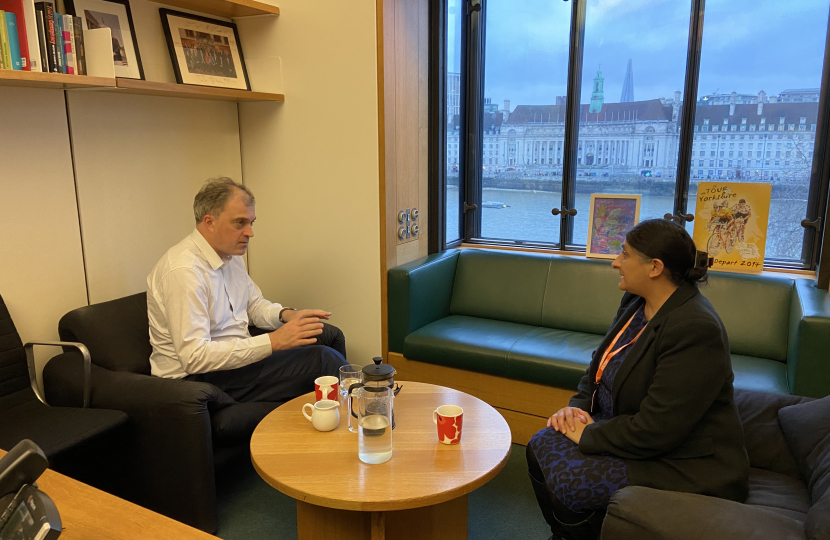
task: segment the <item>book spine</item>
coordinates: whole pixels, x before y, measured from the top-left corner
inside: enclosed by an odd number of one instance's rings
[[[43,12],[36,9],[35,13],[36,17],[38,41],[40,50],[41,71],[47,73],[51,71],[49,66],[48,53],[49,50],[46,38],[47,32],[44,23]]]
[[[82,19],[76,16],[77,17],[73,17],[73,27],[74,31],[73,35],[75,50],[75,55],[77,71],[79,75],[86,75],[86,59],[83,30]]]
[[[27,70],[37,72],[43,71],[43,66],[41,62],[41,54],[39,42],[36,17],[33,0],[23,0],[23,17],[24,21],[20,26],[25,30],[26,38],[26,55],[28,62],[28,67],[23,67]],[[21,49],[22,47],[22,35],[21,37]]]
[[[53,10],[53,24],[55,40],[56,56],[58,64],[58,73],[66,73],[65,66],[65,57],[63,52],[62,37],[62,32],[61,15],[57,12]]]
[[[62,25],[63,47],[65,57],[66,73],[72,75],[77,74],[76,68],[74,40],[73,36],[74,30],[74,25],[71,15],[62,15]]]
[[[18,29],[16,15],[11,12],[6,12],[5,15],[6,24],[9,46],[9,53],[11,61],[12,69],[17,70],[23,70],[23,64],[20,52]]]
[[[20,64],[22,70],[30,71],[30,66],[31,62],[29,50],[28,29],[25,9],[24,0],[0,0],[0,9],[4,10],[7,14],[13,14],[15,19],[13,25],[16,29],[17,41],[17,49],[19,50]],[[12,33],[10,28],[9,33],[9,38],[12,39]],[[8,26],[12,26],[12,22],[8,22]],[[28,0],[30,3],[34,0]],[[7,21],[10,17],[6,17]]]
[[[0,49],[2,49],[2,57],[3,69],[13,69],[10,52],[10,47],[8,35],[8,29],[6,24],[5,11],[0,10]]]
[[[45,34],[45,39],[47,47],[47,57],[49,64],[49,71],[55,73],[61,73],[61,70],[58,58],[57,38],[54,20],[54,6],[51,2],[43,1],[36,3],[36,8],[42,12]]]

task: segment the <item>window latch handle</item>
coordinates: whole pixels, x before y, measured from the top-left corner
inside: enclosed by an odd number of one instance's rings
[[[664,214],[664,219],[674,221],[677,223],[682,225],[685,222],[694,222],[694,215],[689,213],[685,214],[685,215],[677,213],[673,215],[668,213]]]
[[[564,215],[575,216],[577,215],[577,209],[565,209],[561,210],[557,208],[553,208],[551,211],[552,215],[556,216],[560,214],[560,213]]]
[[[812,221],[805,219],[801,221],[801,226],[804,228],[813,228],[818,231],[820,230],[821,222],[821,217],[817,217],[816,219]]]
[[[464,212],[477,210],[477,206],[476,204],[470,205],[467,204],[465,200],[464,205]]]

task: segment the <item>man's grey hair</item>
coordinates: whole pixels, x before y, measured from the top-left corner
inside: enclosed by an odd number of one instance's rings
[[[245,186],[227,177],[220,177],[207,180],[195,197],[193,206],[195,219],[197,224],[201,223],[203,219],[207,214],[216,217],[220,215],[228,201],[240,190],[246,199],[246,205],[251,206],[255,204],[255,198],[252,192]]]

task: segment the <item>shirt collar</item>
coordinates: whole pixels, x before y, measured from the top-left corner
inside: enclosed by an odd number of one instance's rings
[[[210,245],[198,230],[199,229],[194,229],[190,236],[191,240],[195,243],[213,270],[217,270],[224,265],[226,261],[224,261]]]

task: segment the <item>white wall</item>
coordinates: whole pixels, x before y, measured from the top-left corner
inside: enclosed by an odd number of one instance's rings
[[[207,178],[221,176],[242,179],[236,103],[104,93],[76,92],[68,95],[75,156],[76,177],[90,297],[92,304],[146,291],[146,277],[164,252],[189,234],[195,226],[192,208],[194,196]]]
[[[63,91],[0,88],[0,199],[2,206],[0,217],[0,248],[3,256],[0,265],[0,291],[23,341],[57,340],[57,322],[63,314],[87,303],[68,131]],[[36,349],[40,361],[57,354],[59,349]]]
[[[332,322],[345,331],[350,362],[364,364],[381,354],[380,258],[376,20],[375,1],[333,2],[326,0],[280,0],[281,17],[237,20],[245,56],[280,56],[285,104],[240,104],[240,130],[244,179],[257,197],[256,235],[249,249],[249,270],[267,298],[294,307],[315,307],[333,311]]]

